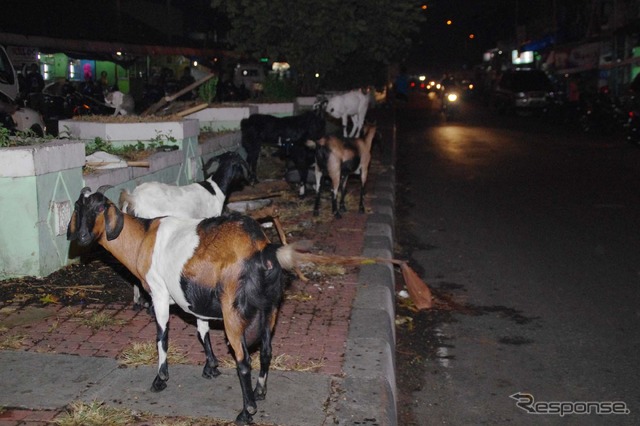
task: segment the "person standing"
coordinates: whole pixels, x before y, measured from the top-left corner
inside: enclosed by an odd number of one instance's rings
[[[44,80],[41,74],[40,75],[39,64],[33,63],[29,66],[29,70],[26,77],[26,94],[35,93],[41,93],[44,88]]]
[[[101,71],[99,83],[100,83],[101,89],[103,91],[107,91],[109,87],[108,76],[108,75],[107,71],[103,71],[105,70]]]

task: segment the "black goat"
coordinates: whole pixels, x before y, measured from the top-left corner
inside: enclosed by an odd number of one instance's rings
[[[314,111],[309,111],[302,114],[288,117],[279,117],[262,114],[255,114],[241,121],[242,144],[247,153],[247,161],[249,165],[249,177],[252,182],[257,182],[257,164],[262,144],[282,145],[285,156],[292,160],[300,176],[300,196],[304,196],[309,167],[313,164],[314,155],[312,150],[306,146],[307,140],[316,141],[325,135],[326,121],[320,112]]]

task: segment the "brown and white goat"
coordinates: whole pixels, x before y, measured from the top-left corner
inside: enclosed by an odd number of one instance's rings
[[[296,263],[293,245],[282,246],[271,244],[258,223],[249,217],[237,214],[205,219],[194,219],[171,217],[148,219],[137,218],[121,212],[118,207],[98,190],[93,194],[89,188],[84,188],[75,204],[75,208],[67,232],[67,238],[84,246],[96,241],[112,254],[139,279],[152,298],[157,325],[158,372],[150,390],[158,392],[164,390],[169,377],[167,360],[169,308],[171,304],[177,304],[186,312],[195,316],[198,321],[198,330],[211,319],[223,319],[226,336],[233,350],[243,396],[243,408],[235,421],[250,423],[257,409],[255,401],[265,399],[267,377],[272,355],[271,341],[277,313],[283,294],[282,269],[292,269]],[[203,377],[210,378],[219,375],[218,362],[209,343],[207,323],[205,336],[199,335],[206,355]],[[260,341],[260,370],[255,391],[251,387],[251,371],[249,348]]]
[[[322,177],[326,175],[330,177],[331,185],[332,211],[336,218],[341,218],[341,213],[346,211],[345,200],[346,186],[349,175],[360,169],[360,189],[359,212],[364,214],[364,192],[371,160],[371,148],[376,132],[376,125],[367,123],[364,127],[364,136],[360,138],[343,138],[336,136],[328,136],[321,139],[317,142],[315,171],[316,183],[316,197],[314,207],[314,215],[319,215]],[[338,207],[338,191],[340,191],[340,201]]]

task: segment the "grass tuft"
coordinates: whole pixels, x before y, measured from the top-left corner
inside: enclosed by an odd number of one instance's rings
[[[21,334],[12,335],[3,337],[0,341],[0,350],[17,349],[21,349],[27,336]]]
[[[320,362],[313,361],[303,362],[290,356],[285,354],[281,354],[272,359],[270,367],[271,370],[307,372],[312,371],[316,371],[321,368],[324,364]],[[236,368],[235,360],[227,358],[219,359],[221,368],[227,368],[231,369]],[[251,366],[254,371],[260,368],[259,356],[254,356],[252,359]]]
[[[79,315],[81,324],[85,326],[90,328],[95,331],[105,328],[116,326],[120,326],[126,324],[126,321],[122,320],[116,319],[110,314],[106,312],[102,311],[103,312],[92,312],[88,314]]]
[[[131,366],[148,365],[153,365],[157,363],[157,349],[154,343],[148,342],[145,343],[135,342],[124,349],[118,357],[118,362],[123,365]],[[171,364],[187,364],[188,361],[183,351],[170,345],[168,352],[168,362]]]
[[[77,401],[71,403],[68,407],[66,412],[57,417],[54,421],[55,424],[61,426],[94,426],[111,425],[115,426],[120,425],[132,425],[138,419],[128,410],[115,408],[107,406],[102,402],[94,401],[87,403]]]

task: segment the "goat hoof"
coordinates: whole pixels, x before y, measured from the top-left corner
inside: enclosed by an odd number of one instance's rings
[[[315,217],[319,216],[319,210],[314,210],[313,212],[313,216],[317,216]]]
[[[252,424],[253,423],[253,419],[252,417],[247,411],[243,410],[237,417],[235,421],[235,424],[239,426],[248,425]]]
[[[142,304],[138,303],[134,303],[132,306],[132,309],[137,312],[141,311],[144,307]]]
[[[360,207],[359,209],[359,213],[365,213],[365,211],[364,207]]]
[[[206,366],[205,366],[203,370],[202,376],[207,379],[212,379],[220,375],[221,373],[218,368],[219,367],[214,367],[210,368]]]
[[[161,379],[157,376],[154,380],[151,389],[152,392],[158,392],[162,391],[167,388],[167,382]]]
[[[254,393],[255,399],[261,401],[266,399],[266,388],[259,385],[258,384],[254,390]]]

